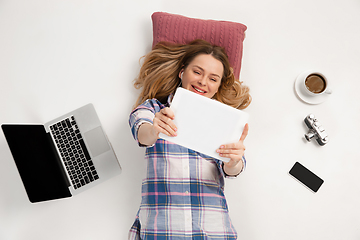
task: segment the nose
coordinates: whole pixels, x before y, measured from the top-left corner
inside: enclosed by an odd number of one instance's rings
[[[206,80],[207,78],[208,77],[204,76],[200,79],[199,79],[198,83],[203,86],[207,85],[206,84]]]

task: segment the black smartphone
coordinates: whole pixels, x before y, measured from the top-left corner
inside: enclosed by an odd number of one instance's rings
[[[317,192],[320,187],[323,183],[324,181],[316,175],[301,164],[298,162],[297,161],[289,172],[289,174],[296,178],[298,180],[310,189],[315,192]]]

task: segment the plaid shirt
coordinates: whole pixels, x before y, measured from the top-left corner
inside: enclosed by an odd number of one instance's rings
[[[221,161],[164,140],[159,138],[153,146],[147,147],[145,157],[147,164],[147,174],[142,183],[142,201],[134,223],[129,232],[129,239],[174,239],[237,239],[237,234],[231,222],[228,212],[226,200],[224,194],[224,174]],[[155,113],[166,107],[157,100],[153,99],[146,101],[135,109],[130,115],[129,122],[133,136],[137,140],[137,132],[140,125],[145,122],[152,123]]]

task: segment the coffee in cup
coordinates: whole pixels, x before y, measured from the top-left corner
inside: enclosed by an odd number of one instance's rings
[[[308,90],[313,93],[316,94],[322,93],[326,88],[326,82],[324,78],[321,75],[317,74],[311,74],[307,76],[305,80],[305,85],[307,89]]]
[[[325,93],[329,94],[333,92],[328,88],[328,82],[326,77],[321,73],[317,71],[307,71],[309,72],[304,72],[302,75],[302,86],[304,93],[305,93],[310,96],[317,96],[321,95]]]

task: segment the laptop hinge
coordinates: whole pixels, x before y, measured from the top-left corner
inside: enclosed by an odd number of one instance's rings
[[[50,142],[51,149],[54,155],[60,170],[62,176],[65,182],[68,187],[71,186],[70,182],[68,178],[64,169],[64,167],[62,163],[58,153],[56,149],[52,138],[49,132],[48,131],[47,136]]]

